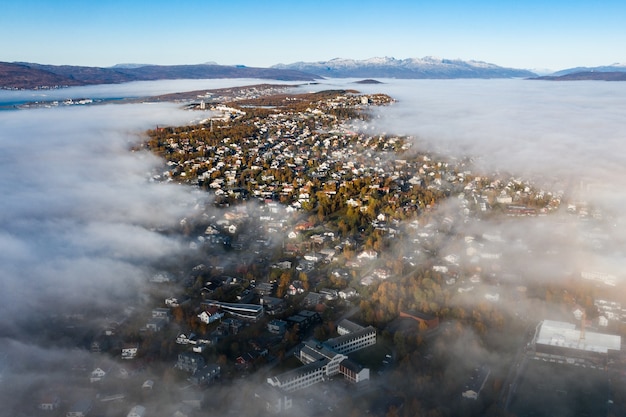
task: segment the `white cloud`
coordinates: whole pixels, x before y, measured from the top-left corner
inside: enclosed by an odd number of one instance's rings
[[[172,105],[138,105],[114,105],[4,112],[0,112],[0,140],[3,146],[1,160],[0,191],[2,195],[0,254],[3,266],[0,277],[4,287],[0,299],[7,313],[2,320],[6,323],[48,310],[52,300],[58,305],[70,304],[79,299],[103,305],[125,292],[135,292],[146,279],[145,266],[163,256],[179,253],[183,246],[175,239],[166,237],[154,231],[158,227],[174,226],[184,216],[190,213],[200,194],[184,186],[149,182],[150,172],[162,162],[144,152],[130,152],[131,145],[139,140],[142,130],[160,124],[185,124],[194,117]]]

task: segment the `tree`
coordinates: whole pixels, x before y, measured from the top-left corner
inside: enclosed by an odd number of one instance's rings
[[[291,274],[289,271],[285,271],[280,275],[279,282],[276,292],[276,296],[280,298],[282,298],[285,294],[291,282]]]
[[[308,275],[304,272],[300,272],[298,277],[299,279],[302,283],[304,290],[307,291],[309,290],[309,282]]]

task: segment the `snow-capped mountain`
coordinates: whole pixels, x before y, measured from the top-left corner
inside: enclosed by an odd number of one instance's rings
[[[375,57],[364,60],[359,60],[336,58],[329,61],[315,62],[298,62],[290,64],[279,64],[272,67],[278,69],[289,69],[303,71],[326,77],[344,78],[349,77],[375,77],[411,79],[416,78],[502,78],[531,77],[536,76],[532,71],[500,67],[494,64],[478,61],[469,61],[446,59],[433,57],[398,59],[391,57]]]

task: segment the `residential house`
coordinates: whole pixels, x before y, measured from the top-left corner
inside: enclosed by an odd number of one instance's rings
[[[584,317],[585,313],[584,309],[580,307],[578,307],[572,311],[573,314],[576,319],[576,320],[580,320]]]
[[[362,260],[372,260],[377,259],[378,255],[376,251],[372,250],[364,250],[364,251],[360,253],[357,255],[357,259]]]
[[[348,299],[355,297],[357,294],[356,290],[353,288],[347,288],[340,290],[338,293],[339,297],[345,300]]]
[[[376,282],[376,279],[371,275],[366,275],[360,280],[360,284],[364,286],[370,286]]]
[[[268,314],[273,315],[278,314],[282,312],[285,305],[285,300],[281,298],[274,297],[268,296],[262,296],[259,301],[259,302],[266,310]]]
[[[275,288],[275,284],[273,283],[258,283],[254,290],[257,294],[261,296],[265,295],[269,295],[273,292]]]
[[[303,283],[299,280],[294,280],[289,286],[287,292],[287,294],[291,295],[295,295],[304,293],[305,291]]]
[[[224,313],[220,311],[220,309],[216,306],[207,306],[201,313],[197,315],[201,322],[208,324],[212,323],[224,317]]]
[[[166,319],[169,323],[169,321],[171,317],[171,313],[170,308],[156,308],[152,310],[152,318],[161,318]]]
[[[331,248],[324,248],[319,251],[320,255],[324,256],[326,262],[332,262],[335,260],[336,250]]]
[[[244,326],[244,321],[233,318],[225,318],[219,325],[217,329],[217,333],[221,335],[234,335],[238,334],[239,330]]]
[[[48,411],[53,411],[58,409],[61,404],[61,400],[59,394],[47,392],[42,395],[39,399],[37,407],[41,410]]]
[[[194,333],[190,333],[187,335],[183,333],[182,333],[177,336],[176,341],[177,344],[185,345],[190,344],[196,344],[196,336]]]
[[[169,307],[178,307],[183,304],[188,303],[189,299],[190,298],[182,296],[184,297],[169,297],[165,299],[165,305]]]
[[[189,373],[192,373],[201,368],[205,366],[205,360],[200,354],[192,352],[183,352],[178,355],[177,362],[175,366],[176,368]]]
[[[205,366],[194,371],[192,375],[189,379],[189,381],[196,385],[205,385],[210,383],[219,378],[221,371],[220,366],[215,364],[209,364]]]
[[[292,268],[292,262],[290,261],[282,261],[271,266],[274,268],[287,270]]]
[[[281,335],[285,333],[287,328],[287,322],[283,320],[273,320],[268,323],[267,328],[270,333]]]
[[[266,356],[268,352],[267,350],[260,351],[254,350],[250,350],[237,357],[235,361],[235,366],[240,370],[244,370],[248,369],[256,364],[259,358]]]
[[[304,254],[304,259],[307,261],[315,263],[321,261],[322,257],[319,253],[311,252]]]
[[[108,373],[109,373],[111,369],[110,365],[101,365],[94,368],[90,374],[90,381],[91,383],[98,382],[105,378]]]
[[[125,360],[135,359],[138,353],[138,344],[128,344],[130,345],[125,345],[121,350],[121,358]]]
[[[315,306],[321,303],[324,298],[326,298],[324,296],[318,293],[313,292],[309,292],[306,296],[303,301],[303,306],[308,307]]]
[[[338,291],[334,289],[326,288],[322,288],[319,292],[322,296],[328,300],[334,300],[338,298]]]
[[[166,326],[168,322],[168,319],[161,317],[159,318],[154,318],[148,321],[145,326],[146,330],[148,330],[154,332],[158,332],[163,330]]]

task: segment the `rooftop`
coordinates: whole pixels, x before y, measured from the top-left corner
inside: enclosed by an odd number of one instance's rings
[[[559,346],[567,348],[591,352],[606,353],[610,350],[621,351],[621,337],[619,336],[599,333],[586,331],[581,339],[581,329],[576,329],[576,325],[571,323],[548,320],[544,320],[542,323],[535,341],[536,344],[555,346]]]

